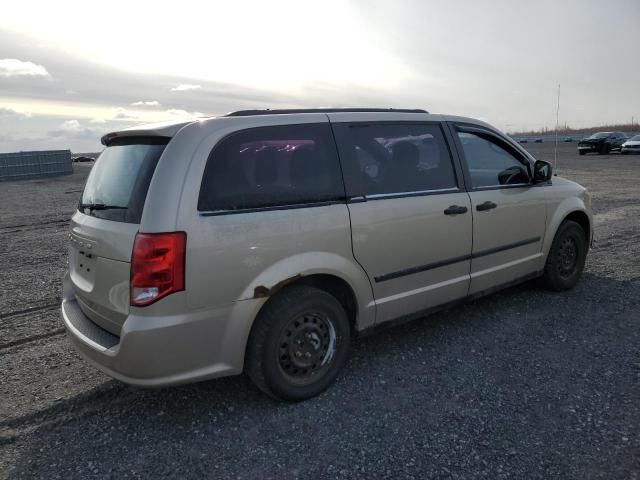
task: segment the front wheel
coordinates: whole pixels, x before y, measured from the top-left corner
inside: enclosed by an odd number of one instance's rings
[[[586,151],[583,150],[579,150],[579,155],[581,155],[581,156],[586,154]]]
[[[570,220],[562,223],[557,232],[550,250],[546,263],[542,279],[545,287],[553,291],[562,291],[570,289],[574,287],[578,281],[584,268],[588,246],[588,243],[585,232],[579,224]]]
[[[279,400],[292,401],[305,400],[322,392],[334,381],[345,361],[350,343],[350,324],[344,308],[333,296],[323,290],[306,286],[291,286],[274,296],[265,306],[258,316],[252,329],[247,347],[246,372],[256,386],[269,395]]]

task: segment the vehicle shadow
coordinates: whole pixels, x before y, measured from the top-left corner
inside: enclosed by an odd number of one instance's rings
[[[337,382],[319,397],[297,404],[275,402],[260,392],[241,376],[184,386],[150,390],[129,387],[114,380],[37,412],[0,423],[0,429],[9,432],[0,443],[0,449],[17,451],[9,477],[44,478],[138,477],[287,478],[360,478],[439,475],[490,476],[514,467],[513,473],[574,477],[576,467],[592,475],[606,471],[611,477],[638,467],[637,444],[620,440],[640,419],[639,407],[628,402],[640,394],[636,379],[639,306],[638,281],[621,281],[586,273],[576,290],[559,294],[547,292],[530,282],[422,319],[354,340],[349,361]],[[601,413],[603,425],[579,423],[570,409]],[[605,459],[598,451],[612,452]]]

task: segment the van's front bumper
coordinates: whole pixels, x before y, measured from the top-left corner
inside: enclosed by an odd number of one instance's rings
[[[213,310],[204,310],[185,315],[161,317],[145,317],[130,315],[125,322],[119,337],[108,332],[90,320],[82,311],[75,297],[66,289],[61,308],[61,315],[69,337],[83,357],[100,370],[110,376],[128,384],[151,387],[174,385],[242,373],[245,348],[252,321],[264,299],[241,301],[227,307]]]

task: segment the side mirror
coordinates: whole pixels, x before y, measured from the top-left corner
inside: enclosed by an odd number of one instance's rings
[[[552,176],[552,166],[549,162],[541,160],[537,160],[534,165],[533,183],[544,183],[550,180]]]

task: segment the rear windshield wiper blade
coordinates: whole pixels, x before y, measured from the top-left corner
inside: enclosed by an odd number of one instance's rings
[[[129,207],[123,206],[109,205],[101,203],[79,203],[79,209],[89,209],[89,211],[98,210],[124,209],[126,210]]]

